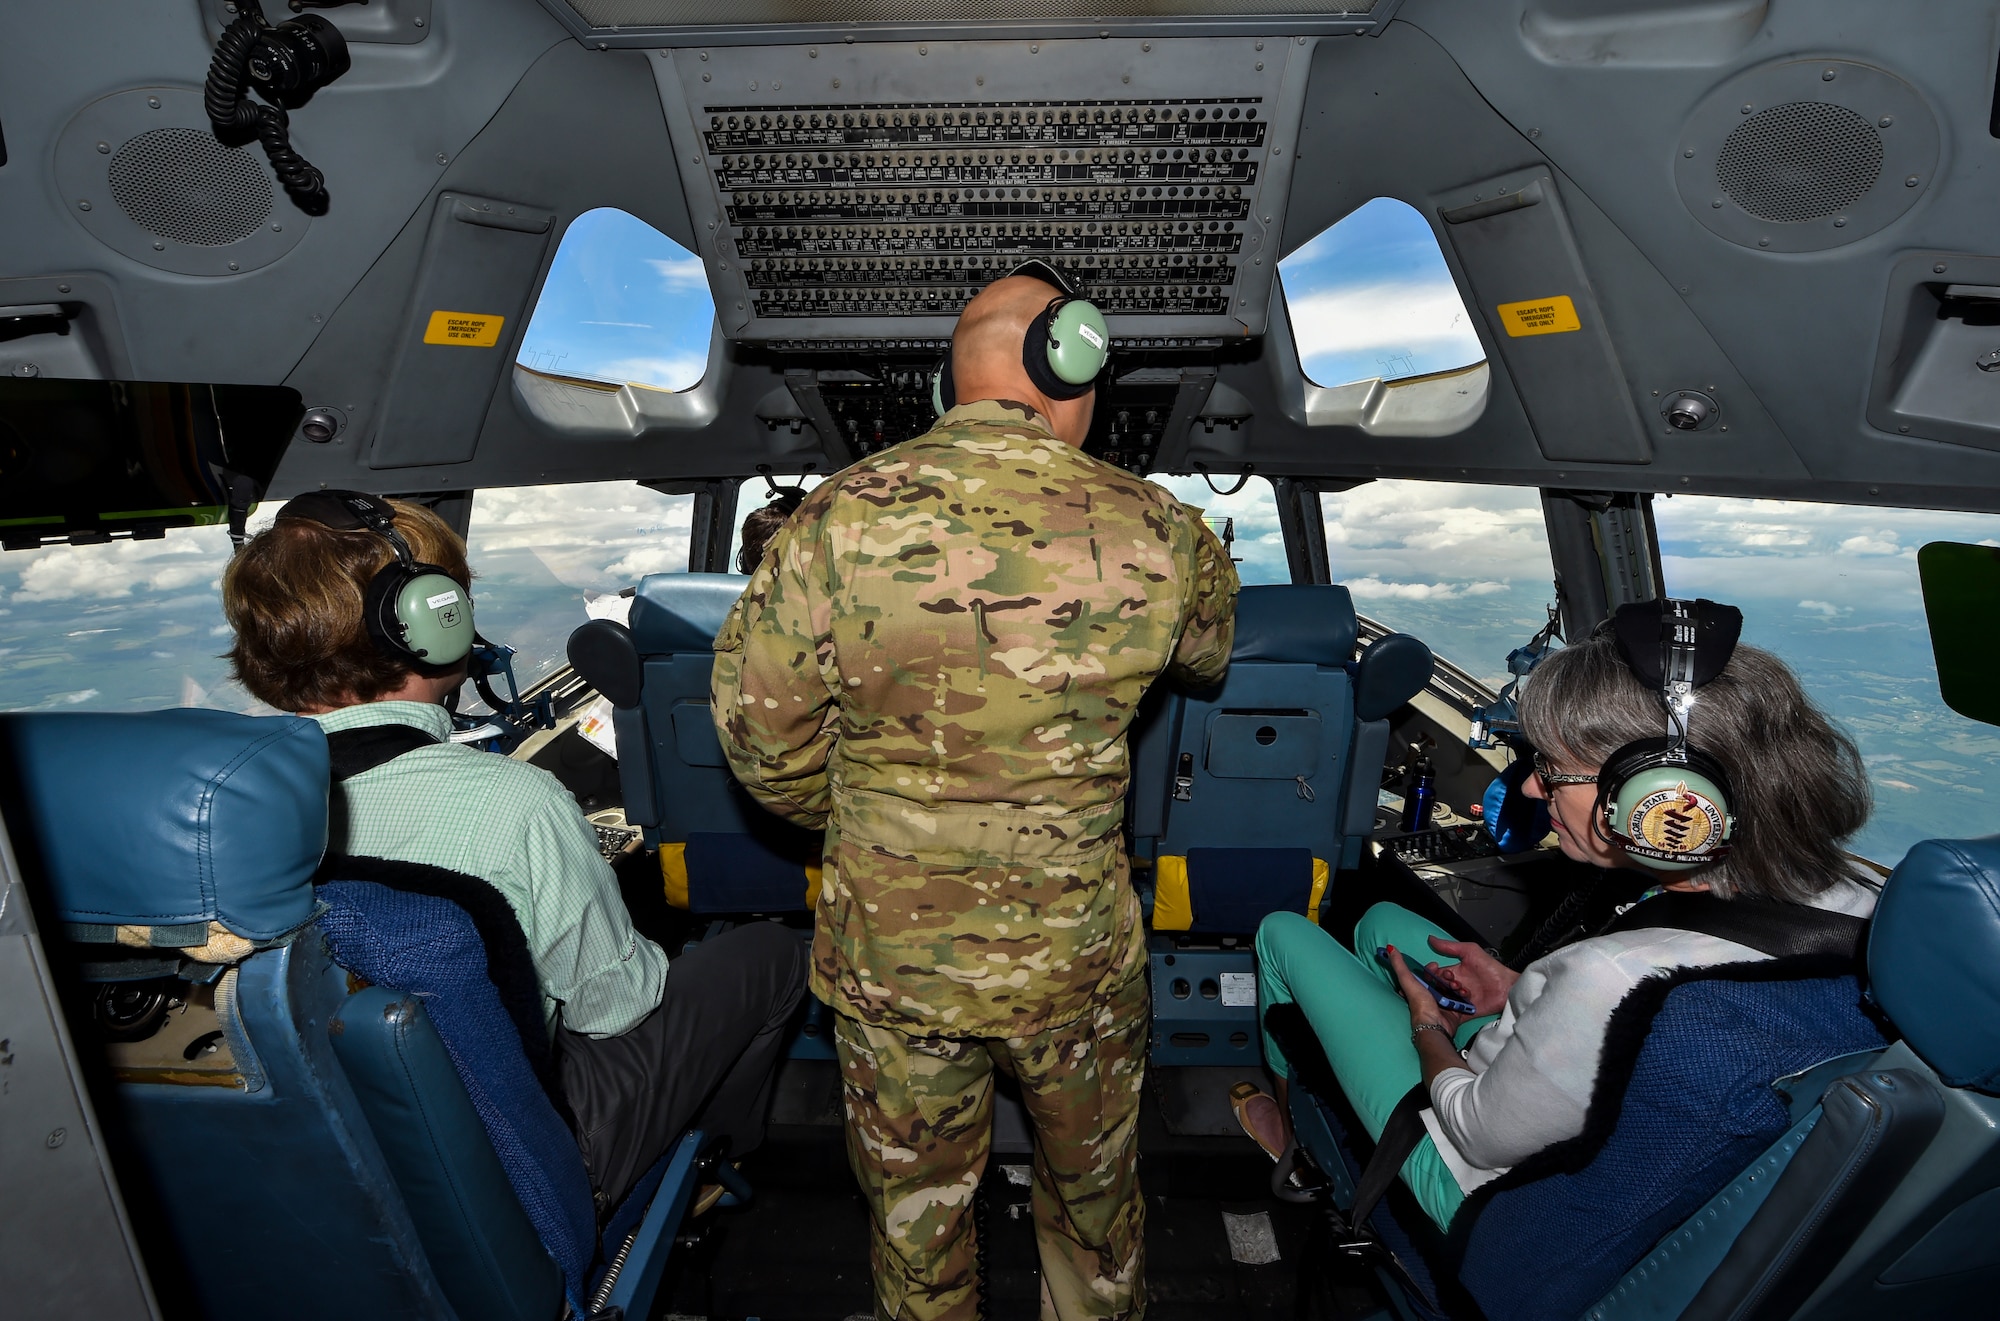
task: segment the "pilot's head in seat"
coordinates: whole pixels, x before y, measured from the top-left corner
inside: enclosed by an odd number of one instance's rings
[[[556,1036],[560,1079],[600,1208],[615,1206],[682,1131],[692,1125],[728,1138],[736,1155],[761,1142],[769,1079],[804,984],[804,946],[780,926],[753,922],[673,959],[636,932],[593,828],[561,781],[539,767],[449,741],[453,724],[442,702],[460,686],[474,636],[465,544],[440,518],[418,505],[347,491],[320,491],[295,498],[230,562],[221,582],[225,613],[237,636],[228,655],[245,689],[274,707],[314,717],[327,733],[335,785],[330,853],[425,866],[499,891],[518,922],[532,960],[547,1025]]]

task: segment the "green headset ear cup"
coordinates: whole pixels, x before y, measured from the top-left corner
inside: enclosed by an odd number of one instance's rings
[[[1735,827],[1724,773],[1705,755],[1692,749],[1688,764],[1659,762],[1658,749],[1632,744],[1632,756],[1614,754],[1605,765],[1604,828],[1637,862],[1650,869],[1678,872],[1691,870],[1721,859],[1727,852]],[[1647,740],[1646,744],[1665,744],[1666,740]],[[1620,774],[1620,763],[1633,767]]]
[[[1102,370],[1108,357],[1110,338],[1104,315],[1091,303],[1082,299],[1069,299],[1062,302],[1048,322],[1048,366],[1058,378],[1072,386],[1084,385],[1094,380]]]
[[[372,582],[366,609],[369,631],[397,657],[428,667],[450,667],[465,659],[474,644],[473,606],[469,594],[453,578],[433,566],[390,564]]]
[[[939,367],[934,371],[931,384],[931,399],[935,415],[941,417],[947,410],[942,394],[944,377],[948,365],[948,361],[940,363]]]

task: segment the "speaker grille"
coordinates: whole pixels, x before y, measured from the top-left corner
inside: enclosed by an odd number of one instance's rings
[[[1842,211],[1871,190],[1879,177],[1885,151],[1876,127],[1853,109],[1822,101],[1791,101],[1768,109],[1742,122],[1728,136],[1716,162],[1716,180],[1722,191],[1748,214],[1773,222],[1807,222]]]
[[[244,152],[228,149],[206,131],[178,126],[145,132],[127,142],[112,159],[107,178],[114,198],[132,221],[153,234],[183,244],[213,247],[233,244],[256,232],[272,213],[274,198],[271,184],[255,160]]]

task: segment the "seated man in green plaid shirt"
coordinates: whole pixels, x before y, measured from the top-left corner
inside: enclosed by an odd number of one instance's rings
[[[526,938],[600,1213],[616,1206],[640,1175],[692,1124],[730,1139],[735,1156],[761,1142],[771,1074],[803,991],[806,958],[798,936],[770,923],[749,923],[673,959],[634,929],[613,872],[598,851],[595,831],[562,783],[540,767],[449,742],[451,721],[442,703],[465,681],[464,660],[440,667],[418,661],[383,600],[381,577],[435,570],[468,594],[471,578],[463,543],[435,514],[417,505],[342,492],[315,492],[295,499],[230,562],[222,580],[223,608],[237,635],[229,656],[245,689],[271,707],[319,719],[335,750],[330,852],[433,865],[485,880],[507,900]]]

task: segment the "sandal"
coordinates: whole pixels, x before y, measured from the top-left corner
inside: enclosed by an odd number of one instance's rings
[[[1274,1148],[1256,1129],[1250,1121],[1247,1110],[1251,1102],[1260,1099],[1269,1103],[1276,1110],[1277,1100],[1259,1089],[1253,1082],[1241,1081],[1232,1086],[1229,1093],[1232,1109],[1243,1131],[1275,1162],[1283,1157],[1285,1150],[1281,1147]]]

